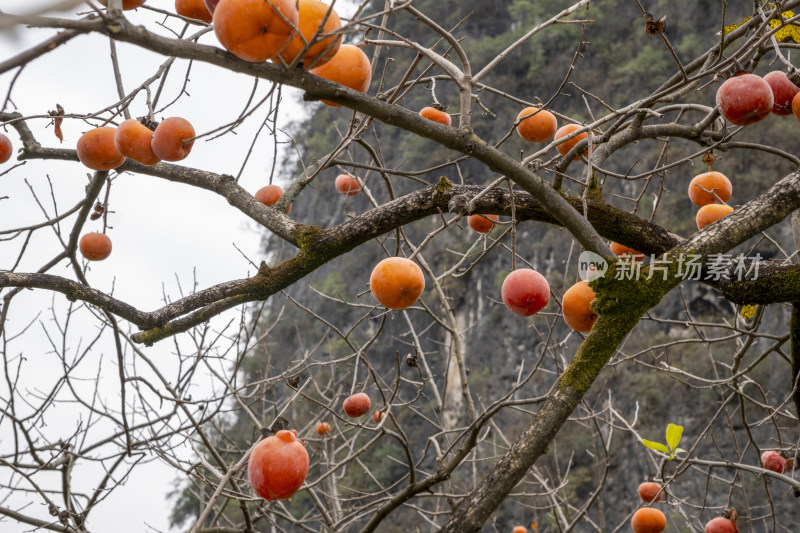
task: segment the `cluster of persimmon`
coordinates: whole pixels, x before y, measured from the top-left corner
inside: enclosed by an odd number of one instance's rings
[[[189,155],[194,141],[195,131],[191,124],[185,119],[178,117],[170,117],[161,122],[153,131],[143,121],[132,119],[125,120],[117,127],[103,126],[88,131],[79,138],[76,147],[78,159],[90,169],[100,171],[118,168],[128,157],[144,165],[152,165],[162,161],[180,161]]]
[[[188,121],[179,117],[171,117],[164,120],[153,131],[146,125],[144,120],[127,119],[117,127],[103,126],[85,132],[77,141],[76,150],[79,160],[88,168],[99,171],[111,170],[120,166],[128,157],[144,165],[152,165],[162,161],[178,161],[187,157],[191,150],[195,133],[194,129]],[[106,259],[111,253],[111,240],[105,233],[87,233],[79,241],[79,250],[87,260],[96,261]]]
[[[742,71],[725,81],[718,89],[716,95],[716,104],[725,119],[737,126],[745,126],[761,121],[771,114],[782,116],[793,114],[800,120],[800,89],[783,71],[771,71],[763,77]],[[712,160],[709,164],[709,172],[698,176],[691,183],[689,192],[690,198],[697,205],[702,206],[697,215],[697,224],[699,229],[732,212],[733,208],[724,204],[731,195],[731,185],[728,179],[720,173],[711,171]]]
[[[734,209],[725,203],[730,199],[732,192],[732,186],[730,181],[723,173],[711,170],[714,160],[713,154],[709,153],[702,159],[709,166],[709,170],[696,176],[691,180],[688,190],[689,199],[696,205],[700,207],[696,216],[696,222],[699,230],[712,223],[731,213]]]
[[[745,72],[738,73],[724,82],[719,88],[716,94],[716,103],[722,116],[731,123],[738,126],[746,126],[760,121],[766,118],[770,113],[782,116],[789,115],[793,113],[800,119],[800,100],[797,96],[800,92],[800,88],[789,79],[786,73],[779,71],[771,71],[763,77]]]
[[[662,511],[652,507],[644,507],[636,510],[632,518],[631,524],[632,528],[635,533],[661,533],[666,527],[666,517]],[[653,481],[641,483],[638,488],[638,493],[643,502],[650,504],[660,501],[663,493],[662,486],[658,483]]]
[[[341,43],[341,35],[337,34],[341,27],[340,17],[331,6],[317,0],[219,0],[214,7],[210,6],[214,31],[219,41],[226,50],[240,59],[251,62],[271,61],[289,66],[298,65],[315,75],[357,91],[364,93],[368,90],[372,74],[369,59],[359,47]],[[334,102],[321,100],[328,105],[339,106]]]
[[[224,48],[236,57],[249,62],[262,62],[270,60],[283,65],[300,65],[311,73],[354,90],[364,93],[368,90],[372,75],[369,59],[359,47],[342,43],[341,35],[337,33],[341,28],[341,19],[331,5],[315,0],[175,0],[176,13],[187,18],[213,24],[215,35]],[[123,10],[133,9],[144,4],[146,0],[123,0]],[[332,106],[340,106],[332,101],[321,100]]]
[[[666,516],[658,509],[651,507],[644,507],[639,509],[634,513],[631,523],[632,528],[635,533],[659,533],[665,529],[666,525]],[[642,482],[638,488],[638,493],[643,502],[650,504],[660,501],[663,493],[662,487],[658,482]]]
[[[546,142],[551,140],[556,141],[568,136],[583,128],[581,125],[570,123],[558,128],[558,123],[554,114],[540,107],[527,107],[521,111],[517,117],[517,132],[524,140],[532,142]],[[588,137],[588,133],[584,131],[566,140],[559,143],[556,147],[559,153],[563,156],[567,155],[577,144]],[[577,154],[574,159],[579,160],[582,154]],[[583,153],[584,157],[588,156],[588,149]]]

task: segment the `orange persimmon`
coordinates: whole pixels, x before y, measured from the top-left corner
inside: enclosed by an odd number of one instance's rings
[[[389,257],[379,262],[374,268],[371,274],[369,283],[372,294],[379,303],[390,309],[399,310],[405,309],[412,305],[424,291],[425,281],[421,268],[412,261],[401,257]]]
[[[581,141],[588,137],[588,133],[584,131],[569,140],[557,145],[556,147],[559,153],[563,156],[567,154],[575,146]],[[558,140],[584,127],[577,124],[567,124],[557,130],[554,136],[554,140]],[[583,154],[584,157],[588,157],[588,148]],[[575,156],[574,160],[580,160],[580,154]]]
[[[553,138],[557,130],[557,118],[551,113],[538,107],[527,107],[520,112],[516,121],[520,121],[516,128],[518,133],[523,139],[533,142],[543,142]]]
[[[278,55],[287,65],[293,62],[306,46],[320,34],[329,34],[341,29],[341,21],[337,13],[329,5],[317,0],[298,0],[299,23],[289,43]],[[331,35],[313,43],[303,55],[302,61],[304,68],[321,66],[331,60],[341,46],[341,35]]]
[[[113,169],[121,165],[127,159],[116,149],[114,141],[116,128],[106,126],[93,129],[88,131],[81,136],[77,142],[76,149],[79,160],[86,166],[91,169],[100,171]]]
[[[154,165],[162,160],[154,153],[151,145],[152,141],[153,131],[138,120],[134,119],[129,119],[122,122],[117,128],[114,137],[114,145],[118,152],[124,156],[128,157],[144,165]]]
[[[716,194],[722,202],[726,202],[730,199],[732,192],[732,185],[728,178],[722,173],[715,171],[709,171],[695,176],[691,181],[688,190],[689,199],[696,205],[701,206],[719,202],[712,192]]]
[[[446,126],[451,126],[452,120],[449,114],[444,111],[440,106],[435,105],[422,108],[419,112],[419,116]]]
[[[213,28],[219,42],[232,54],[246,61],[255,62],[262,62],[274,57],[287,47],[299,23],[299,15],[295,2],[291,0],[220,0],[213,13]]]
[[[207,6],[204,0],[175,0],[175,7],[176,13],[188,18],[202,21],[208,23],[212,23],[212,15]]]
[[[709,204],[701,207],[696,216],[696,221],[698,229],[702,229],[706,226],[730,214],[735,209],[725,204]]]
[[[597,316],[591,308],[591,303],[596,297],[594,291],[589,285],[588,281],[579,281],[564,293],[562,300],[562,310],[564,319],[568,326],[574,330],[582,332],[589,332],[597,318]]]
[[[315,75],[342,85],[359,92],[366,93],[371,83],[371,67],[368,57],[360,48],[353,45],[344,44],[328,62],[323,65],[313,68],[309,72]],[[322,100],[325,104],[336,107],[341,105],[330,101]]]

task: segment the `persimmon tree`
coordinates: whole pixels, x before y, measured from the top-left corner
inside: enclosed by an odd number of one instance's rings
[[[708,25],[713,45],[690,58],[673,45],[670,25],[637,0],[628,24],[639,42],[668,56],[672,74],[624,104],[570,81],[585,55],[592,27],[607,6],[588,0],[561,7],[521,29],[490,58],[473,59],[460,22],[449,27],[411,0],[334,5],[343,25],[333,32],[368,55],[373,81],[365,93],[308,73],[302,59],[248,62],[220,47],[209,24],[177,15],[170,2],[147,1],[133,12],[110,0],[107,8],[88,2],[61,2],[62,12],[0,13],[2,31],[52,30],[53,36],[0,62],[0,73],[8,83],[0,118],[17,156],[0,167],[0,182],[25,182],[40,209],[37,220],[15,223],[21,193],[0,194],[2,249],[0,334],[5,377],[0,404],[0,514],[10,521],[55,531],[92,531],[92,517],[125,491],[125,476],[154,459],[182,475],[179,501],[191,532],[410,530],[477,531],[489,522],[510,531],[512,516],[557,531],[625,531],[640,501],[612,514],[603,507],[612,469],[629,458],[613,456],[612,438],[635,441],[636,454],[669,496],[655,503],[675,529],[698,531],[719,512],[737,507],[739,528],[796,531],[799,522],[791,511],[800,481],[788,466],[777,472],[758,463],[762,452],[772,450],[791,460],[798,452],[800,276],[795,242],[799,242],[800,174],[792,140],[774,146],[747,135],[773,121],[796,121],[776,114],[742,127],[722,117],[714,94],[721,83],[742,71],[783,71],[797,79],[791,56],[800,0],[754,4],[733,18],[724,2]],[[120,182],[145,175],[221,197],[220,208],[254,223],[268,235],[269,252],[243,269],[241,277],[169,295],[155,308],[136,305],[136,289],[92,282],[97,268],[79,253],[79,240],[87,233],[107,233],[117,249],[127,245],[114,239]],[[239,130],[255,123],[229,173],[213,172],[186,160],[145,164],[129,159],[112,169],[87,172],[76,149],[79,133],[141,116],[148,127],[193,107],[190,69],[197,64],[214,69],[220,99],[229,83],[254,85],[241,111],[195,128],[194,151],[210,137],[236,138]],[[56,53],[65,57],[80,38],[111,50],[110,89],[92,108],[17,109],[14,96],[26,91],[25,68]],[[690,222],[695,212],[684,189],[699,166],[739,153],[754,153],[767,162],[752,198],[736,196],[736,178],[729,172],[737,208],[712,224],[681,234],[659,215],[662,204],[680,196]],[[658,437],[642,433],[637,407],[615,404],[615,391],[597,391],[600,375],[633,365],[687,387],[671,404],[696,405],[713,393],[714,414],[706,418],[657,420],[658,427],[681,422],[685,433],[668,432],[666,444],[640,444]],[[427,282],[424,294],[408,309],[388,310],[364,294],[367,281],[319,284],[299,298],[293,292],[313,275],[366,249],[375,257],[402,256],[418,264]],[[285,429],[296,429],[310,453],[310,473],[291,501],[267,502],[252,492],[244,465],[258,439]],[[454,302],[468,300],[466,280],[498,254],[505,258],[505,272],[530,266],[550,281],[550,299],[543,311],[528,319],[505,310],[495,279],[477,290],[484,311],[469,315]],[[516,53],[566,27],[573,46],[560,84],[547,94],[510,94],[497,73]],[[525,325],[530,341],[503,354],[521,360],[507,389],[483,388],[469,332],[483,319]],[[284,133],[279,108],[288,88],[298,89],[307,107],[337,104],[328,151],[306,154],[304,140]],[[596,319],[584,335],[563,324],[562,297],[572,284],[581,248],[608,268],[590,282]],[[574,494],[575,475],[557,445],[565,424],[585,435],[594,465],[590,491]],[[715,292],[735,314],[714,320],[699,319],[684,302],[677,317],[658,316],[665,298],[680,300],[691,285]],[[564,228],[558,248],[574,250],[563,267],[526,254],[524,241],[545,224]],[[438,159],[428,167],[406,168],[386,155],[400,131]],[[334,217],[301,210],[303,200],[335,196],[334,177],[345,173],[358,179]],[[539,142],[521,141],[516,126],[541,112],[573,127]],[[322,328],[295,331],[300,348],[281,355],[289,340],[273,338],[290,309]],[[41,161],[69,170],[74,202],[68,205],[49,189],[47,168],[26,164]],[[351,419],[343,414],[343,399],[362,391],[370,396],[375,418]],[[213,214],[176,203],[170,213],[139,213],[186,225]],[[41,362],[29,344],[43,335],[58,376],[36,383]],[[253,153],[283,151],[292,164],[256,170],[246,164]],[[688,345],[705,347],[706,369],[673,361]],[[149,72],[120,61],[121,50],[135,50],[159,61]],[[759,365],[774,355],[784,381],[760,384]],[[653,343],[642,332],[651,323],[669,325],[679,337]],[[259,202],[255,190],[276,180],[285,187],[277,201]],[[483,233],[469,232],[467,216],[502,216]],[[649,256],[642,264],[615,256],[610,240]],[[28,294],[47,295],[46,311],[25,319]],[[657,147],[646,171],[631,155],[634,144]],[[415,98],[434,106],[436,121],[405,104]],[[567,98],[580,100],[581,116],[563,114]],[[46,427],[52,418],[74,421],[72,429]],[[161,90],[177,77],[180,86],[172,100]],[[136,251],[146,263],[161,261],[145,246]],[[724,203],[714,189],[704,191],[713,204]],[[791,323],[776,328],[787,305]],[[199,255],[196,263],[232,259]],[[451,102],[446,123],[439,100]],[[413,27],[429,39],[410,38]],[[92,325],[76,335],[76,322]],[[376,472],[376,455],[388,463]]]

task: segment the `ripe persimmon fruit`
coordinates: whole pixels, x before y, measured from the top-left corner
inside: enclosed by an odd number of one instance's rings
[[[696,221],[698,229],[702,229],[706,226],[720,219],[734,211],[733,207],[723,204],[710,204],[700,207],[696,216]]]
[[[419,116],[446,126],[451,126],[452,122],[451,116],[442,109],[441,106],[437,107],[433,106],[423,107],[419,112]]]
[[[563,156],[567,154],[575,146],[581,141],[589,137],[587,132],[583,132],[569,140],[557,145],[556,147],[559,153]],[[554,136],[554,140],[558,140],[584,127],[577,124],[567,124],[557,130]],[[588,148],[583,154],[584,157],[588,157]],[[580,160],[580,154],[575,156],[574,160]]]
[[[114,141],[115,133],[116,128],[106,126],[93,129],[88,131],[81,136],[77,142],[76,149],[79,160],[86,166],[91,169],[100,171],[113,169],[119,166],[127,159],[116,149]]]
[[[475,231],[481,233],[488,233],[494,227],[494,223],[499,220],[499,216],[492,214],[480,215],[482,214],[468,215],[468,225]]]
[[[646,255],[624,245],[614,242],[610,242],[610,248],[613,253],[619,257],[630,256],[633,261],[638,262],[643,261]]]
[[[530,316],[538,312],[548,304],[550,295],[550,287],[545,277],[535,270],[525,268],[513,270],[504,280],[501,289],[501,297],[506,307],[515,314],[523,316]]]
[[[513,532],[511,533],[527,533],[528,531],[528,529],[524,526],[520,525],[513,527]]]
[[[406,309],[414,303],[422,293],[425,287],[425,281],[421,268],[411,260],[400,257],[389,257],[379,262],[374,268],[371,274],[369,283],[372,294],[379,303],[390,309],[399,310]]]
[[[141,6],[145,4],[147,0],[122,0],[122,10],[131,10]],[[108,0],[99,0],[100,4],[107,7],[108,5]]]
[[[660,501],[663,493],[661,490],[661,485],[656,482],[642,482],[638,488],[638,493],[643,502],[652,503]]]
[[[358,47],[350,44],[343,44],[332,58],[325,64],[311,69],[309,72],[315,75],[340,84],[359,92],[366,93],[369,88],[372,74],[369,60],[365,53]],[[322,100],[325,104],[336,107],[341,105],[330,101]]]
[[[771,71],[763,77],[764,81],[769,85],[773,93],[773,106],[772,113],[777,115],[784,116],[792,114],[792,102],[794,97],[800,92],[800,88],[790,80],[785,72],[779,71]]]
[[[11,142],[9,138],[4,134],[0,133],[0,164],[7,162],[11,158],[13,151],[13,147]]]
[[[94,261],[98,261],[106,259],[110,254],[112,250],[112,244],[110,239],[106,234],[93,232],[83,235],[79,242],[79,249],[81,253],[87,260]]]
[[[728,202],[732,193],[732,185],[728,178],[722,173],[715,171],[709,171],[696,176],[691,180],[688,191],[689,198],[695,205],[702,206],[719,202],[712,192],[716,194],[722,202]]]
[[[153,133],[151,144],[151,148],[156,156],[165,161],[180,161],[188,156],[194,143],[195,131],[191,124],[187,120],[180,117],[171,117],[164,120],[158,125]]]
[[[632,518],[631,525],[635,533],[661,533],[666,527],[666,517],[660,510],[648,507],[637,509]]]
[[[213,12],[213,28],[220,43],[232,54],[246,61],[255,62],[262,62],[274,57],[287,47],[299,22],[299,14],[294,0],[220,0]]]
[[[709,521],[704,528],[705,533],[740,533],[735,523],[725,517],[720,516]]]
[[[306,46],[319,35],[333,33],[341,28],[341,21],[337,13],[326,3],[316,0],[299,0],[298,5],[299,23],[296,30],[292,34],[291,41],[278,55],[287,65],[293,62]],[[321,66],[331,60],[341,46],[341,35],[331,35],[313,43],[303,55],[302,62],[305,68]]]
[[[280,186],[273,184],[271,184],[259,189],[254,196],[256,200],[267,206],[272,206],[281,198],[285,191]],[[287,209],[286,213],[288,214],[291,209],[291,204]]]
[[[591,303],[596,297],[594,291],[589,285],[588,281],[579,281],[564,293],[562,300],[562,310],[564,319],[568,326],[574,330],[582,332],[589,332],[598,316],[591,309]]]
[[[760,458],[762,466],[766,469],[778,473],[785,473],[787,460],[786,458],[776,451],[770,450],[762,453]]]
[[[191,19],[200,20],[207,23],[212,23],[212,15],[207,6],[204,0],[175,0],[175,11],[180,15]]]
[[[248,478],[255,491],[265,500],[287,499],[296,493],[302,485],[307,475],[309,464],[309,456],[303,444],[297,440],[294,432],[287,430],[280,430],[275,434],[260,441],[253,449],[248,461]]]
[[[754,74],[747,73],[728,78],[718,89],[716,95],[716,104],[724,118],[733,124],[739,126],[746,126],[762,120],[768,116],[773,110],[774,104],[774,96],[771,86],[762,78]]]
[[[516,128],[519,135],[525,140],[533,142],[543,142],[553,138],[557,130],[557,118],[551,113],[538,107],[527,107],[520,112],[516,121],[520,121]]]
[[[348,416],[355,418],[362,416],[369,411],[371,403],[369,396],[363,392],[354,394],[345,399],[343,403],[343,409]]]
[[[385,418],[386,413],[381,411],[375,411],[373,414],[372,418],[375,423],[379,423],[381,421]]]
[[[119,153],[136,161],[145,165],[152,165],[162,160],[153,152],[151,144],[153,131],[138,120],[133,119],[129,119],[122,122],[117,128],[114,137],[114,145]]]
[[[329,423],[325,422],[320,422],[316,427],[316,431],[320,436],[327,434],[331,432],[331,427]]]
[[[335,187],[340,194],[351,196],[357,195],[361,190],[361,186],[357,178],[348,174],[339,174],[335,180]]]

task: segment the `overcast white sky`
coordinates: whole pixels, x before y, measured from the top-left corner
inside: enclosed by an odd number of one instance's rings
[[[250,274],[254,270],[233,244],[257,263],[263,256],[259,247],[260,233],[255,225],[214,194],[143,175],[124,174],[115,181],[110,200],[113,252],[107,260],[93,264],[88,278],[95,287],[109,292],[113,286],[115,296],[147,311],[161,306],[164,291],[175,298],[178,294],[176,278],[188,289],[195,271],[199,288]],[[43,115],[60,103],[68,113],[93,113],[118,100],[113,78],[108,39],[91,35],[78,37],[28,65],[17,79],[12,102],[23,115]],[[95,532],[117,532],[166,531],[170,502],[165,499],[176,478],[174,472],[155,462],[135,470],[131,480],[90,516],[89,529]],[[0,195],[11,199],[0,201],[0,230],[42,221],[43,217],[25,181],[48,201],[47,175],[51,179],[60,212],[74,205],[82,197],[89,170],[76,163],[30,161],[26,166],[0,178]],[[225,73],[217,68],[194,63],[186,89],[188,93],[156,119],[179,115],[191,121],[198,133],[208,132],[236,118],[249,98],[254,82],[244,76]],[[233,134],[208,141],[199,139],[189,157],[178,164],[234,175],[240,170],[254,133],[269,108],[265,107]],[[117,44],[125,90],[129,91],[154,74],[165,58],[125,44]],[[273,151],[271,138],[266,130],[260,137],[239,183],[252,192],[267,184]],[[5,59],[53,35],[54,31],[22,29],[0,32],[0,61]],[[51,231],[37,232],[18,272],[34,271],[61,249]],[[83,121],[64,121],[65,142],[60,146],[45,118],[28,123],[44,146],[73,148],[81,133],[91,128]],[[47,368],[47,345],[42,335],[30,336],[15,348],[30,360],[41,359],[35,380],[55,379],[61,368]],[[24,324],[52,302],[50,293],[30,292],[14,301],[12,328]],[[188,62],[178,60],[173,67],[160,104],[176,99],[183,83]],[[282,116],[296,121],[307,114],[295,91],[285,89]],[[51,4],[56,0],[3,0],[0,9],[8,13],[21,13]],[[164,16],[144,9],[126,13],[129,18],[156,31]],[[11,267],[20,242],[0,242],[0,269]],[[51,431],[73,432],[77,422],[66,413],[49,422]],[[173,346],[167,341],[147,350],[149,354],[170,365]],[[0,530],[6,533],[29,531],[32,527],[0,520]],[[144,95],[140,95],[130,108],[134,117],[146,114]],[[174,0],[149,0],[146,5],[173,12]],[[0,96],[4,98],[15,71],[0,75]],[[102,348],[111,376],[116,372],[112,347]],[[70,277],[66,262],[50,272]],[[203,37],[200,42],[217,45],[213,32]],[[90,337],[97,324],[79,324]],[[260,83],[256,100],[265,94],[269,84]],[[14,131],[6,131],[17,149],[20,143]],[[87,231],[101,230],[100,222],[88,223]],[[11,508],[22,502],[14,499],[1,503]],[[166,25],[180,32],[180,24],[169,20]],[[0,435],[0,450],[9,442]],[[32,499],[33,506],[41,506],[41,500]],[[13,163],[0,166],[0,173]],[[288,177],[277,176],[279,183]]]

